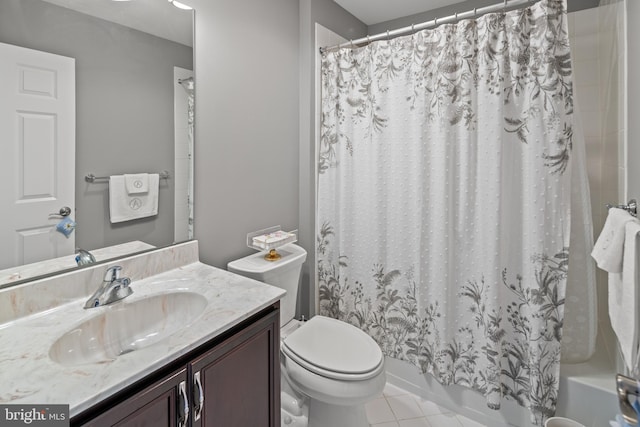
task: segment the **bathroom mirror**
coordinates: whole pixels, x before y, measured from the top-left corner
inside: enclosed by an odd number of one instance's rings
[[[149,0],[88,2],[79,0],[4,0],[0,4],[0,45],[18,52],[12,68],[5,65],[11,55],[0,54],[0,70],[20,70],[7,72],[14,88],[4,89],[25,94],[31,100],[42,98],[62,99],[66,89],[55,80],[58,72],[47,64],[24,66],[23,55],[46,53],[55,58],[71,58],[72,79],[67,97],[76,102],[69,126],[76,138],[63,138],[53,132],[46,135],[47,125],[36,125],[30,134],[29,123],[46,116],[12,106],[0,109],[4,117],[0,131],[16,126],[14,134],[0,136],[14,152],[7,161],[19,164],[12,172],[3,174],[3,184],[0,188],[0,209],[3,219],[28,216],[11,210],[15,193],[26,194],[31,182],[31,193],[19,201],[24,206],[31,206],[37,225],[23,226],[10,225],[10,231],[0,235],[0,288],[76,266],[75,256],[78,248],[90,251],[100,261],[192,239],[192,183],[193,111],[193,11],[178,9],[167,1]],[[165,172],[167,177],[159,179],[157,215],[116,223],[110,222],[109,175]],[[67,238],[55,228],[66,218],[75,220],[76,226]],[[45,209],[36,208],[35,199],[53,200]],[[63,119],[53,114],[51,129],[61,128]],[[72,209],[67,217],[56,215],[65,205]],[[66,143],[68,151],[46,157],[62,148]],[[71,185],[64,184],[59,173],[66,174]],[[86,179],[89,174],[99,177],[92,182]],[[63,198],[63,188],[71,195]]]

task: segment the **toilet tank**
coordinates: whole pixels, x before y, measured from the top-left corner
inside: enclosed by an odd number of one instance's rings
[[[294,244],[289,244],[276,249],[281,256],[280,260],[274,261],[268,261],[264,259],[266,252],[257,253],[228,263],[227,267],[228,271],[245,276],[283,289],[288,293],[281,299],[280,311],[280,321],[282,326],[294,318],[296,306],[302,265],[306,259],[306,251],[302,248]]]

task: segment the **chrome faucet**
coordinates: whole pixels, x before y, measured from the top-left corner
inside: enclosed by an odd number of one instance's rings
[[[120,273],[122,269],[120,266],[113,266],[106,270],[104,279],[100,286],[96,291],[86,302],[84,306],[85,309],[107,305],[125,298],[132,294],[133,290],[129,286],[131,281],[128,277],[121,278]]]
[[[78,249],[77,254],[75,258],[75,262],[76,261],[78,266],[87,265],[97,262],[94,256],[90,252],[83,249]]]

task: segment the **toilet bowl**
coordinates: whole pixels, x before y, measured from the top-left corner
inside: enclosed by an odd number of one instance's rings
[[[293,319],[295,311],[301,267],[306,257],[306,251],[295,244],[290,244],[278,249],[281,255],[279,261],[266,261],[262,252],[228,263],[228,270],[285,289],[287,293],[281,302],[281,343],[282,427],[369,427],[363,404],[382,394],[385,383],[384,357],[377,343],[363,331],[342,321],[318,315],[304,323]]]

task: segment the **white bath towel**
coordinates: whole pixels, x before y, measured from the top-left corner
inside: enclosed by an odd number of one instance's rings
[[[159,174],[149,174],[148,179],[149,179],[148,192],[139,194],[128,194],[125,182],[125,177],[122,175],[111,176],[109,183],[109,195],[110,219],[111,223],[116,223],[157,215],[158,211],[159,179]]]
[[[633,216],[623,209],[611,208],[599,237],[595,244],[591,254],[599,268],[610,273],[619,273],[622,271],[623,251],[623,247],[625,239],[625,224],[630,221],[634,220]]]
[[[636,373],[637,368],[636,364],[638,353],[638,333],[640,332],[639,321],[640,320],[638,299],[639,295],[638,288],[639,284],[638,277],[638,257],[640,253],[638,249],[640,229],[640,221],[634,220],[625,224],[622,273],[609,273],[609,314],[613,329],[616,334],[625,363],[631,373]]]
[[[126,174],[124,175],[126,190],[128,194],[136,194],[147,193],[149,190],[149,174],[145,173],[141,173],[137,174]]]

